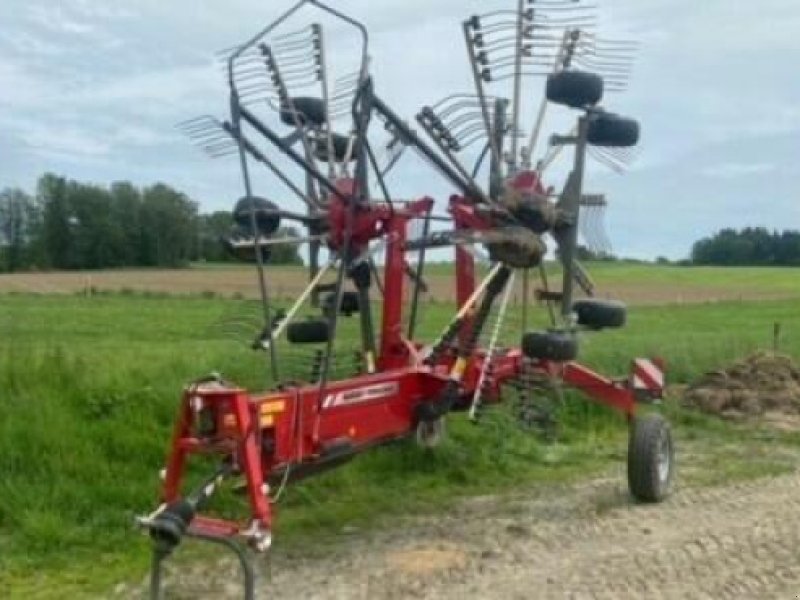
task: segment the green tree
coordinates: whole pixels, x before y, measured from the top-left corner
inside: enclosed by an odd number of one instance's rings
[[[8,272],[14,272],[27,267],[31,258],[30,247],[36,220],[36,209],[32,198],[22,190],[16,189],[7,189],[0,193],[0,257],[0,268]]]
[[[143,246],[143,237],[141,221],[142,205],[142,193],[129,182],[116,182],[111,185],[110,194],[112,219],[115,224],[116,245],[121,264],[132,266],[141,264],[144,251]]]
[[[69,268],[72,263],[72,251],[71,247],[72,237],[71,226],[74,222],[71,216],[67,196],[67,184],[64,178],[48,173],[40,178],[37,188],[37,203],[42,214],[41,245],[42,255],[46,265],[58,268]]]
[[[201,215],[198,217],[199,255],[199,259],[211,262],[216,262],[229,261],[232,257],[225,251],[221,240],[230,233],[233,222],[232,213],[229,211],[216,211],[210,214]]]
[[[141,223],[143,244],[142,264],[149,266],[180,266],[186,264],[193,256],[196,245],[196,225],[197,205],[181,193],[164,184],[157,184],[144,190],[142,197]]]
[[[272,246],[270,255],[269,264],[284,265],[302,265],[303,261],[299,252],[299,244],[291,243],[285,244],[277,244]],[[277,238],[300,238],[299,232],[293,227],[280,227],[273,237]]]

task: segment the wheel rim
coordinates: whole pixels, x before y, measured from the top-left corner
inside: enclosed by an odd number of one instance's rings
[[[672,463],[671,441],[669,435],[663,431],[660,437],[657,455],[657,468],[659,481],[662,485],[666,485],[670,478]]]

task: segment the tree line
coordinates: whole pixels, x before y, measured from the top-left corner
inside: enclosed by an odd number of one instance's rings
[[[800,231],[787,230],[781,232],[768,230],[764,228],[752,228],[748,227],[740,230],[724,229],[710,237],[701,239],[693,245],[691,253],[691,263],[699,265],[740,266],[800,266]]]
[[[0,191],[0,272],[58,269],[93,269],[123,267],[180,267],[194,261],[218,262],[232,260],[219,240],[231,231],[233,220],[231,211],[218,211],[206,214],[200,213],[198,204],[183,193],[163,183],[139,188],[128,182],[117,182],[107,187],[74,181],[52,174],[45,174],[39,179],[34,195],[13,187]],[[281,264],[302,264],[296,245],[275,247],[270,262]],[[280,231],[278,235],[298,235],[289,227]]]

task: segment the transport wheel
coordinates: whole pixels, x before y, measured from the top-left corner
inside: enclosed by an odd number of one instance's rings
[[[252,221],[251,212],[255,211],[256,226],[260,234],[266,236],[270,236],[277,232],[280,226],[280,218],[277,213],[279,208],[274,202],[258,197],[249,198],[245,197],[240,199],[236,204],[233,210],[233,217],[236,224],[240,227],[242,231],[252,235]]]
[[[640,135],[640,126],[636,120],[624,117],[611,113],[600,113],[592,118],[589,124],[587,139],[589,144],[602,147],[632,147],[638,143]]]
[[[582,108],[595,105],[603,98],[604,84],[602,77],[594,73],[572,70],[565,70],[549,75],[546,84],[546,96],[548,101],[574,108]]]
[[[652,503],[660,502],[669,494],[675,467],[674,446],[670,427],[665,418],[658,414],[653,413],[634,418],[630,430],[628,456],[628,485],[631,493],[638,501]]]
[[[522,345],[523,352],[528,358],[561,362],[574,360],[578,354],[578,341],[574,334],[567,332],[550,331],[546,332],[529,332],[523,336]]]
[[[322,99],[310,97],[297,97],[292,99],[291,105],[285,101],[281,102],[280,113],[280,117],[283,123],[293,127],[296,125],[296,120],[302,125],[310,125],[318,127],[322,126],[326,121],[326,113],[324,101]]]
[[[584,299],[573,303],[573,311],[577,316],[577,321],[579,325],[585,326],[593,329],[614,328],[625,326],[627,313],[626,307],[622,302],[608,300]]]
[[[443,416],[431,421],[420,420],[416,428],[416,440],[419,446],[430,449],[434,448],[440,445],[445,435],[445,421]]]
[[[287,329],[287,338],[290,343],[295,344],[310,344],[323,343],[327,342],[330,336],[329,324],[327,320],[315,319],[313,320],[303,321],[290,324]]]

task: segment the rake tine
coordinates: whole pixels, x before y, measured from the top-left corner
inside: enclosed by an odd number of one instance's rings
[[[273,40],[278,41],[289,39],[296,36],[301,35],[307,31],[313,30],[314,23],[297,30],[280,34],[273,36]]]
[[[597,148],[593,147],[589,149],[589,153],[595,160],[609,168],[616,173],[621,175],[625,170],[625,166],[616,161],[615,159]]]
[[[212,153],[208,153],[208,155],[211,159],[215,159],[220,158],[231,156],[238,154],[238,150],[235,147],[228,151]]]

